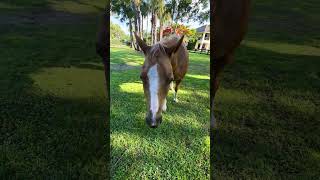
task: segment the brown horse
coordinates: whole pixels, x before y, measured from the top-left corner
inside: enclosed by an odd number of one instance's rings
[[[157,127],[162,121],[162,111],[166,111],[167,107],[166,103],[166,99],[169,89],[171,83],[175,82],[174,93],[174,101],[177,102],[177,93],[179,86],[187,71],[189,58],[188,56],[188,52],[183,42],[184,35],[180,39],[176,36],[171,38],[165,39],[149,47],[136,33],[135,36],[138,44],[141,48],[144,54],[145,58],[144,64],[143,64],[140,77],[143,82],[143,86],[144,92],[147,102],[147,107],[146,122],[149,126],[153,128]]]
[[[213,55],[213,61],[211,64],[211,81],[212,89],[210,93],[211,99],[210,101],[211,105],[211,116],[210,120],[211,128],[215,126],[214,109],[214,101],[215,95],[219,86],[219,76],[226,65],[233,62],[235,49],[239,46],[245,35],[247,30],[249,13],[250,4],[250,0],[215,0],[211,9],[213,9],[213,43],[212,47]]]
[[[102,59],[103,65],[104,63],[105,72],[106,84],[108,84],[109,78],[109,59],[108,54],[110,50],[109,45],[110,47],[109,39],[109,35],[108,31],[109,23],[108,24],[109,18],[108,11],[106,10],[102,15],[101,19],[101,23],[97,34],[96,48],[96,52]],[[109,89],[107,88],[106,88],[107,90]]]

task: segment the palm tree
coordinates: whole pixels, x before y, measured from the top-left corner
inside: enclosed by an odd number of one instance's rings
[[[146,1],[142,1],[141,6],[141,12],[142,18],[141,25],[142,39],[144,36],[144,32],[143,34],[144,30],[142,29],[144,29],[143,25],[143,21],[146,16],[147,20],[147,25],[146,29],[148,29],[148,15],[150,11],[150,7],[149,2],[150,4],[149,0],[144,0]]]
[[[136,50],[136,47],[133,42],[133,34],[132,21],[134,18],[135,13],[134,12],[131,6],[131,4],[130,0],[124,0],[120,1],[116,0],[111,0],[111,10],[112,12],[117,14],[120,18],[121,23],[122,22],[125,22],[127,19],[128,21],[127,25],[129,26],[130,37],[131,43],[130,45],[132,49],[133,46]]]
[[[164,8],[163,6],[164,10],[162,14],[159,14],[160,25],[159,30],[160,36],[159,34],[160,39],[159,39],[161,42],[163,35],[163,25],[168,22],[172,21],[171,16],[170,10],[168,9],[164,6]]]
[[[155,44],[157,41],[157,35],[156,31],[157,19],[162,16],[164,12],[165,6],[164,0],[151,0],[150,5],[151,3],[151,36],[152,44]]]

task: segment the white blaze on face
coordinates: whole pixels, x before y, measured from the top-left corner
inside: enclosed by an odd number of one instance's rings
[[[152,120],[155,120],[156,116],[157,111],[158,113],[159,105],[158,97],[159,81],[159,76],[157,66],[157,64],[154,64],[149,70],[147,76],[148,74],[149,83],[150,101],[150,110],[152,113]]]

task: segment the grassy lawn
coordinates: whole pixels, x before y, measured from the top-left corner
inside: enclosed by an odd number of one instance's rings
[[[0,2],[0,151],[0,179],[45,179],[49,178],[56,179],[94,179],[106,177],[107,169],[105,158],[106,153],[103,149],[105,145],[104,132],[105,113],[107,106],[105,97],[104,76],[100,58],[96,55],[94,46],[98,21],[97,16],[104,4],[102,1],[88,1],[82,0],[78,1],[16,0],[5,0]]]
[[[125,179],[123,178],[135,179],[139,177],[142,179],[171,179],[174,177],[179,177],[183,179],[209,179],[209,138],[208,134],[209,104],[209,55],[190,54],[190,66],[187,74],[178,93],[180,103],[173,103],[173,93],[169,91],[168,102],[168,108],[167,112],[163,114],[163,123],[156,129],[149,128],[145,123],[146,104],[143,92],[142,83],[139,77],[141,66],[144,60],[143,55],[138,53],[127,47],[111,47],[111,54],[111,119],[111,176],[115,179]]]
[[[106,2],[98,0],[1,0],[0,5],[0,179],[36,179],[44,179],[49,177],[55,179],[105,179],[108,166],[104,157],[109,153],[104,150],[107,146],[104,125],[106,105],[103,68],[94,48],[97,25],[97,17]],[[255,0],[247,38],[237,52],[235,63],[227,67],[222,80],[220,89],[216,97],[216,115],[218,126],[215,130],[213,173],[215,179],[317,179],[320,175],[320,60],[320,17],[318,0],[282,0]],[[139,74],[139,69],[143,59],[142,55],[123,47],[111,47],[111,96],[112,107],[111,120],[112,140],[111,175],[115,178],[151,178],[179,176],[186,179],[207,179],[209,172],[209,142],[207,128],[209,121],[209,85],[208,80],[209,68],[208,55],[190,54],[190,68],[179,93],[180,102],[176,105],[172,101],[172,91],[168,99],[168,111],[164,115],[164,121],[158,129],[147,129],[144,119],[145,106]]]
[[[253,4],[248,36],[236,54],[236,62],[226,68],[221,83],[221,87],[216,97],[216,115],[218,126],[215,132],[213,169],[215,179],[318,179],[320,175],[320,93],[320,41],[319,26],[320,16],[318,12],[320,5],[316,0],[295,1],[255,0]]]

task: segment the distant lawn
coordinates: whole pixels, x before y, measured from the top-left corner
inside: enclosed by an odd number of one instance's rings
[[[190,54],[190,67],[186,76],[178,93],[180,103],[173,103],[173,93],[170,92],[168,98],[168,111],[163,114],[163,123],[156,129],[151,129],[145,123],[145,117],[146,107],[141,80],[139,78],[141,66],[144,60],[143,55],[138,53],[127,47],[111,47],[111,54],[111,109],[111,172],[114,179],[134,178],[143,179],[155,178],[170,179],[174,177],[179,177],[183,179],[209,179],[209,138],[208,134],[209,116],[209,55]]]

